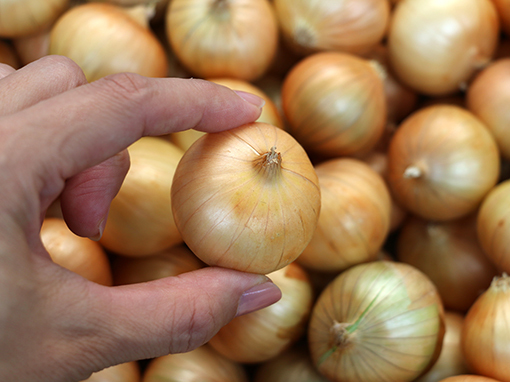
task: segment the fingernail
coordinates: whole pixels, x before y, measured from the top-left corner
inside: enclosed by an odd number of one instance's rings
[[[281,296],[281,291],[272,281],[268,281],[257,285],[245,291],[240,298],[236,315],[236,317],[264,308],[280,300]]]
[[[97,234],[93,236],[89,238],[94,241],[98,241],[101,239],[106,223],[106,218],[104,218],[99,222],[98,227],[98,234]]]
[[[242,98],[246,101],[260,108],[262,108],[265,104],[266,103],[264,99],[251,93],[246,92],[237,90],[235,92]]]

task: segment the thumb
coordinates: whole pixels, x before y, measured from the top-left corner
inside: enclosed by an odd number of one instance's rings
[[[278,287],[265,276],[214,267],[209,267],[177,276],[144,283],[109,288],[94,284],[87,298],[93,309],[87,309],[87,316],[78,318],[87,329],[85,333],[92,334],[80,348],[87,349],[87,359],[92,360],[90,372],[127,361],[151,358],[173,353],[190,351],[205,343],[233,318],[270,305],[281,299],[281,293]],[[71,338],[75,343],[77,338]]]

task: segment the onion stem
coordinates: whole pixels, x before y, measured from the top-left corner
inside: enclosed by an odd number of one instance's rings
[[[422,169],[417,166],[413,165],[406,168],[403,175],[405,179],[413,179],[421,177],[423,174],[423,173]]]

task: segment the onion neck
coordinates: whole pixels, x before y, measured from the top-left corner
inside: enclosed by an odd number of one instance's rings
[[[260,168],[266,172],[270,177],[276,176],[280,172],[281,166],[282,158],[280,153],[276,151],[276,147],[274,145],[270,150],[270,151],[263,154],[258,157],[255,161],[256,166]]]
[[[154,1],[146,4],[142,4],[134,6],[128,7],[122,9],[128,16],[138,24],[145,28],[149,28],[149,21],[154,17],[156,10],[156,2]]]
[[[492,288],[496,291],[504,293],[510,293],[510,277],[507,273],[503,272],[502,276],[498,276],[494,277],[491,284],[491,288]]]
[[[230,6],[231,0],[214,0],[212,4],[211,5],[211,11],[213,15],[217,18],[221,20],[226,20],[230,18]]]
[[[412,166],[409,166],[405,169],[403,174],[404,178],[409,179],[415,179],[419,178],[423,176],[423,171],[419,166],[415,165],[410,165]]]

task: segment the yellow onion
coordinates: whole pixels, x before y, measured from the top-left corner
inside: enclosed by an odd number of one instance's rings
[[[166,19],[167,37],[176,55],[186,68],[195,75],[204,78],[230,77],[252,81],[262,76],[269,69],[278,46],[278,25],[272,5],[266,0],[172,0],[167,10]]]
[[[281,354],[259,365],[254,374],[253,382],[329,382],[325,377],[320,374],[312,363],[309,353],[304,346],[293,346]]]
[[[448,220],[462,217],[474,212],[485,196],[498,181],[500,166],[500,157],[496,142],[485,125],[470,112],[460,107],[449,105],[434,105],[414,112],[398,127],[390,142],[388,150],[388,183],[397,202],[416,215],[428,220]]]
[[[508,0],[492,0],[497,10],[500,20],[501,28],[508,37],[510,34],[510,1]]]
[[[171,354],[152,359],[148,364],[145,370],[143,377],[142,382],[172,382],[176,381],[183,382],[248,382],[248,377],[246,372],[242,365],[232,361],[216,352],[216,351],[207,344],[186,353]]]
[[[332,382],[412,381],[430,368],[438,358],[444,336],[444,312],[440,297],[431,281],[420,271],[409,265],[391,261],[376,261],[371,263],[356,265],[343,272],[328,285],[318,298],[312,311],[308,332],[308,339],[312,360],[321,373]]]
[[[461,336],[462,326],[464,322],[464,316],[456,312],[446,310],[444,315],[445,321],[445,333],[441,350],[440,355],[438,359],[430,370],[419,378],[412,382],[436,382],[444,378],[461,374],[470,373],[465,362],[461,347]]]
[[[7,64],[16,69],[20,68],[20,59],[12,45],[8,42],[3,40],[0,40],[0,63]]]
[[[114,256],[112,263],[112,268],[114,283],[116,285],[124,285],[151,281],[192,271],[203,267],[205,265],[183,244],[178,244],[153,255],[141,257]]]
[[[508,245],[508,240],[510,229],[510,180],[505,180],[493,188],[484,200],[478,212],[477,225],[477,233],[480,244],[488,258],[497,266],[500,271],[510,273],[510,249]]]
[[[282,35],[288,45],[297,51],[306,54],[324,50],[333,50],[359,54],[365,53],[382,40],[386,33],[390,17],[390,3],[386,0],[351,0],[339,1],[317,0],[313,1],[307,0],[274,0],[275,11],[279,21]]]
[[[501,154],[503,158],[510,159],[510,117],[507,106],[510,101],[510,90],[508,89],[510,85],[510,58],[505,58],[493,62],[478,74],[468,88],[466,95],[466,101],[468,109],[481,119],[489,129],[495,138]]]
[[[221,354],[234,361],[242,363],[257,363],[267,361],[277,356],[291,346],[305,334],[307,321],[312,308],[313,298],[313,289],[306,271],[300,266],[294,262],[279,270],[269,273],[268,277],[279,287],[282,293],[281,299],[276,303],[263,309],[237,317],[221,329],[208,343]]]
[[[47,55],[49,52],[50,34],[51,28],[47,28],[37,33],[13,39],[13,45],[20,59],[21,64],[25,65]]]
[[[122,72],[131,72],[150,77],[166,77],[168,66],[166,54],[161,43],[150,28],[148,22],[147,7],[142,5],[132,8],[127,8],[107,3],[91,2],[75,6],[63,14],[52,27],[50,37],[49,53],[66,56],[76,62],[84,72],[88,81],[94,81],[107,75]]]
[[[495,277],[490,286],[474,303],[466,315],[461,336],[461,344],[464,356],[470,370],[475,373],[505,382],[510,382],[510,324],[508,318],[510,314],[510,277],[505,273],[499,277]]]
[[[280,112],[270,97],[258,87],[244,80],[232,78],[216,78],[208,80],[210,81],[229,88],[235,90],[247,92],[258,96],[265,100],[265,105],[263,106],[261,114],[257,120],[257,122],[264,122],[276,126],[280,128],[284,128],[284,126]],[[167,135],[169,140],[184,150],[187,150],[195,140],[196,140],[206,133],[192,129],[189,129]]]
[[[178,230],[172,215],[170,193],[173,175],[182,156],[183,151],[164,139],[157,137],[143,137],[128,148],[131,163],[130,168],[118,193],[112,202],[104,231],[100,243],[109,250],[117,254],[129,256],[142,256],[151,255],[177,244],[182,243],[182,238]]]
[[[171,198],[175,221],[185,243],[204,263],[250,272],[265,274],[287,266],[298,257],[311,239],[316,228],[320,209],[320,191],[315,170],[305,151],[293,137],[280,128],[260,122],[254,122],[224,132],[207,134],[197,140],[184,154],[176,170],[172,185]]]
[[[308,56],[295,65],[285,78],[282,88],[282,105],[288,124],[288,130],[312,156],[331,157],[353,155],[370,151],[382,136],[386,122],[386,102],[383,81],[376,63],[351,54],[336,52],[323,52]]]
[[[381,176],[377,173],[366,163],[354,158],[336,158],[318,164],[315,168],[318,177],[321,190],[321,209],[318,225],[311,241],[297,260],[302,265],[314,270],[330,272],[337,272],[359,263],[375,260],[385,241],[389,232],[391,199],[387,186]]]
[[[393,13],[388,34],[388,44],[390,61],[396,75],[403,82],[420,93],[437,96],[455,93],[465,86],[474,73],[488,63],[493,57],[499,38],[500,27],[497,12],[491,0],[408,0],[399,2]]]
[[[98,372],[93,373],[90,377],[82,382],[141,382],[141,371],[140,367],[138,363],[134,361],[128,362],[109,367]]]
[[[67,10],[70,4],[69,0],[10,0],[0,0],[0,37],[15,38],[32,34],[37,33],[53,24],[60,15]]]
[[[59,218],[45,218],[42,225],[40,233],[40,238],[45,248],[54,262],[65,268],[74,272],[87,279],[96,283],[109,286],[112,285],[112,274],[108,256],[100,244],[88,238],[78,236],[71,231],[67,226],[64,220]]]
[[[486,290],[498,270],[485,254],[481,247],[477,238],[476,215],[471,215],[467,217],[445,222],[434,222],[411,216],[404,222],[398,234],[397,243],[397,258],[401,261],[412,265],[419,269],[429,277],[436,286],[446,309],[466,312],[482,292]]]
[[[462,375],[454,376],[443,379],[442,379],[438,382],[502,382],[497,380],[490,378],[482,376],[467,374]]]

